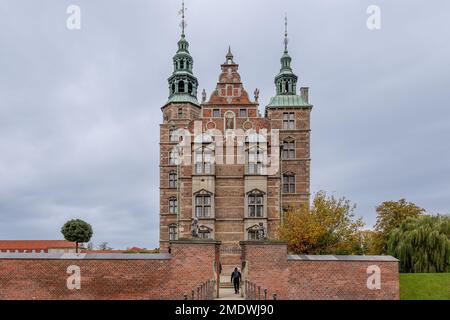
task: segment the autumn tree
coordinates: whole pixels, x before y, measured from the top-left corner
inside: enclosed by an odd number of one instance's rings
[[[407,202],[404,198],[398,201],[387,201],[380,204],[376,209],[377,215],[377,219],[375,227],[376,234],[374,239],[375,251],[379,254],[387,254],[387,244],[391,231],[398,227],[409,217],[417,217],[424,214],[425,210],[411,202]]]
[[[392,255],[400,260],[400,268],[402,272],[426,273],[431,272],[450,272],[450,215],[445,216],[427,216],[409,217],[397,228],[391,231],[388,243],[388,254]]]
[[[355,206],[350,201],[343,198],[337,199],[333,196],[328,196],[325,192],[321,191],[316,194],[314,198],[312,207],[304,206],[300,208],[287,210],[283,224],[278,229],[278,238],[288,242],[288,247],[291,252],[299,254],[351,254],[355,253],[359,250],[360,236],[359,232],[364,224],[360,218],[356,219],[354,214]]]

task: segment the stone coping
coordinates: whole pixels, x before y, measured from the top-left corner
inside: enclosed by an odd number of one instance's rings
[[[171,258],[171,254],[123,254],[119,253],[117,254],[113,253],[109,254],[90,254],[83,253],[79,254],[71,253],[0,253],[0,260],[167,260]]]
[[[287,242],[282,241],[268,240],[248,240],[246,241],[241,241],[238,243],[242,246],[243,245],[287,245]]]
[[[211,244],[220,245],[222,241],[218,241],[210,239],[178,239],[180,240],[175,240],[168,242],[171,244]]]
[[[348,255],[288,255],[288,260],[293,261],[366,261],[389,262],[398,262],[399,260],[391,256],[370,256],[356,255],[352,256]]]

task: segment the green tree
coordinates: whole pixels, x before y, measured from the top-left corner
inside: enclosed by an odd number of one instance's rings
[[[71,241],[76,243],[76,251],[78,254],[78,243],[84,243],[89,242],[93,234],[93,231],[91,225],[82,220],[76,219],[75,220],[71,220],[65,223],[61,229],[61,232],[67,241]]]
[[[410,202],[408,202],[404,199],[400,199],[399,201],[387,201],[382,203],[376,208],[377,218],[375,229],[377,233],[374,238],[374,251],[378,254],[387,254],[387,244],[391,231],[398,227],[409,217],[417,217],[422,215],[426,212],[424,209]]]
[[[354,214],[355,206],[350,201],[343,198],[337,199],[333,196],[328,196],[325,191],[320,191],[315,195],[312,207],[304,206],[298,209],[289,209],[285,217],[284,222],[278,229],[278,238],[288,242],[288,247],[291,252],[299,254],[355,254],[359,252],[360,248],[360,236],[359,232],[364,224],[360,218],[356,219]]]
[[[388,242],[388,254],[392,255],[400,260],[400,268],[402,272],[424,273],[445,272],[450,272],[450,215],[444,216],[431,216],[409,217],[401,224],[399,228],[392,230]]]

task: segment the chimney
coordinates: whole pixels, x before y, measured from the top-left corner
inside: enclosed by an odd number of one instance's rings
[[[308,104],[309,102],[309,88],[307,87],[301,87],[300,90],[301,96]]]

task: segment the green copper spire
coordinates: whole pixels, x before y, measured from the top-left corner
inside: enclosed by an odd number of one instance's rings
[[[197,99],[198,81],[193,72],[193,59],[189,52],[189,45],[185,35],[185,29],[187,25],[185,19],[185,15],[186,9],[183,0],[182,4],[182,8],[179,13],[182,15],[182,21],[180,25],[182,29],[181,38],[178,42],[178,50],[173,58],[174,72],[168,80],[169,84],[169,90],[170,94],[168,103],[173,102],[188,102],[199,105]]]
[[[277,95],[296,95],[296,86],[298,78],[293,72],[291,67],[291,63],[292,59],[288,52],[288,42],[289,44],[288,35],[288,21],[286,15],[285,20],[285,26],[284,43],[285,49],[283,55],[281,59],[281,66],[280,73],[276,76],[275,80]]]
[[[288,49],[289,40],[288,39],[288,21],[286,15],[285,20],[284,45],[284,52],[281,58],[281,68],[279,74],[275,78],[276,92],[276,96],[271,98],[268,108],[305,107],[313,107],[308,102],[306,98],[301,95],[297,95],[297,85],[298,77],[294,73],[291,67],[292,59],[289,54]]]

